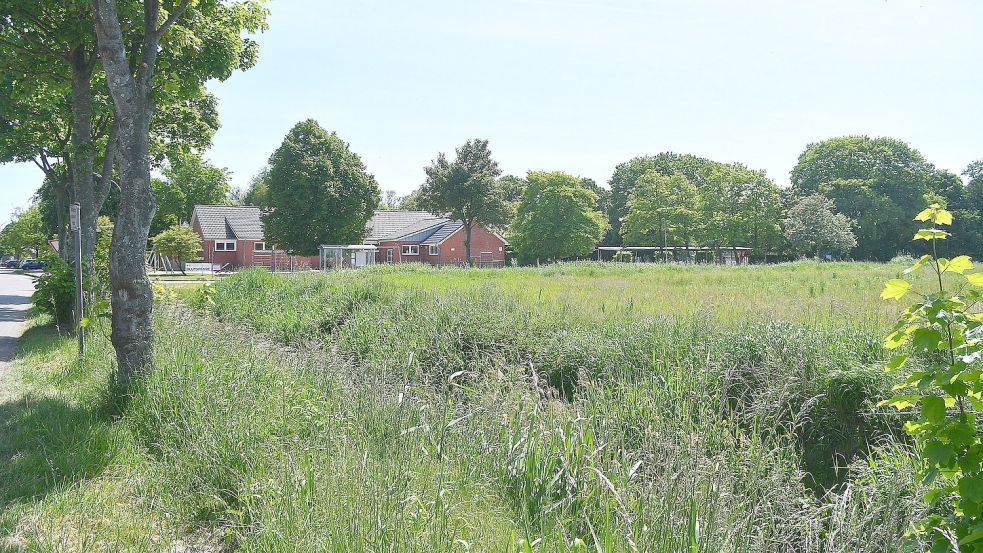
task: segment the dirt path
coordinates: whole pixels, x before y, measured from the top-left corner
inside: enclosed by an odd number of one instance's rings
[[[24,330],[24,322],[28,311],[31,305],[31,295],[34,290],[33,279],[25,275],[9,270],[0,270],[0,376],[4,373],[15,351],[17,342]]]

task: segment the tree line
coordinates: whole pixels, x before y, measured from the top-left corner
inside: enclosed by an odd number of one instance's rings
[[[838,137],[807,145],[791,174],[791,186],[783,189],[763,172],[738,163],[724,163],[693,155],[668,152],[634,158],[617,166],[605,188],[592,180],[557,171],[529,171],[526,176],[502,175],[486,140],[474,139],[457,148],[453,159],[441,152],[424,170],[424,184],[401,198],[392,190],[384,192],[346,143],[311,120],[298,124],[242,196],[244,202],[267,209],[268,238],[298,253],[313,254],[318,243],[355,241],[373,209],[423,210],[462,220],[467,231],[479,224],[506,234],[520,263],[587,256],[598,245],[662,246],[685,251],[683,259],[691,259],[690,247],[750,247],[756,259],[787,259],[799,256],[888,260],[900,254],[920,254],[904,238],[915,231],[905,215],[936,202],[959,214],[961,228],[950,246],[961,251],[983,253],[983,160],[971,163],[963,174],[967,180],[931,165],[917,150],[897,139],[859,136]]]

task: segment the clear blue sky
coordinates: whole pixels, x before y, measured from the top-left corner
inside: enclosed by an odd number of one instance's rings
[[[293,123],[311,117],[349,142],[384,188],[407,193],[423,182],[423,165],[472,137],[486,138],[505,173],[523,174],[529,169],[560,170],[606,182],[616,164],[638,155],[670,150],[764,169],[782,186],[806,143],[844,134],[888,135],[908,141],[936,165],[957,173],[983,153],[983,40],[978,33],[983,17],[983,2],[972,0],[629,0],[361,1],[272,0],[269,32],[260,36],[260,65],[210,87],[219,96],[222,127],[206,157],[233,172],[233,183],[241,187],[261,168]],[[40,171],[32,166],[0,166],[0,223],[15,206],[25,205],[40,182]]]

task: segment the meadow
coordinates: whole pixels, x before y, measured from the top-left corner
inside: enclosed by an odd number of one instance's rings
[[[251,270],[180,295],[162,289],[157,312],[157,367],[143,379],[118,421],[101,415],[110,348],[100,333],[83,366],[71,358],[71,339],[28,340],[6,404],[26,406],[1,415],[0,423],[19,430],[0,442],[0,455],[18,459],[18,470],[0,465],[0,508],[0,525],[12,550],[169,550],[175,543],[247,551],[413,551],[896,552],[910,547],[902,535],[922,508],[910,449],[896,416],[873,407],[901,377],[884,374],[881,336],[900,308],[877,298],[883,282],[901,272],[901,264],[809,263],[745,267],[620,266],[589,263],[524,269],[482,270],[384,267],[327,274],[276,275]],[[61,447],[40,446],[32,431]],[[52,332],[40,322],[31,332]]]

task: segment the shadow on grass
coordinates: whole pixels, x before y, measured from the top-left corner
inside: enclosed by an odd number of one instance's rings
[[[9,535],[18,521],[18,505],[34,503],[55,492],[100,474],[112,458],[113,439],[111,425],[103,414],[104,407],[101,401],[87,403],[73,391],[77,389],[69,383],[62,389],[69,390],[65,397],[38,393],[27,389],[16,397],[0,404],[0,535]],[[15,359],[33,357],[42,359],[58,354],[61,340],[52,326],[34,326],[27,330],[21,340]],[[31,370],[26,365],[14,370]]]
[[[27,328],[18,341],[18,344],[14,351],[13,360],[18,360],[32,354],[43,355],[49,355],[60,348],[62,339],[71,337],[64,333],[60,333],[56,327],[52,324],[45,325],[35,325]]]

